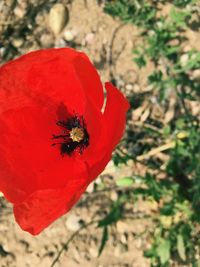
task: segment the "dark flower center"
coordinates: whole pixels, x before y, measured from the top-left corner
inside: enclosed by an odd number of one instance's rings
[[[53,135],[53,139],[59,139],[60,141],[56,143],[53,143],[52,146],[59,145],[60,145],[61,155],[68,154],[66,155],[71,155],[74,151],[78,151],[78,153],[82,154],[84,150],[89,144],[89,135],[86,128],[84,120],[82,116],[74,116],[72,117],[71,117],[65,121],[57,121],[57,125],[63,129],[62,134],[58,135]]]

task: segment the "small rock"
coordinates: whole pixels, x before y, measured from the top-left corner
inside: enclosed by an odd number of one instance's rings
[[[186,53],[192,50],[192,47],[191,46],[187,44],[187,46],[186,44],[183,48],[183,52]]]
[[[176,46],[180,45],[180,43],[178,39],[174,39],[172,40],[168,43],[172,46]]]
[[[22,38],[16,38],[12,40],[12,45],[17,48],[21,47],[23,45],[24,41],[24,39]]]
[[[125,83],[120,76],[116,75],[116,77],[115,78],[117,87],[121,88],[124,87]]]
[[[197,69],[193,71],[192,75],[193,79],[198,80],[196,81],[200,81],[200,69]]]
[[[155,35],[155,31],[153,30],[149,30],[148,33],[149,36],[154,36]]]
[[[74,40],[75,36],[73,32],[69,30],[66,30],[63,35],[63,37],[66,41],[70,42]]]
[[[95,181],[96,186],[97,185],[100,185],[102,182],[101,177],[100,179],[100,175]]]
[[[89,250],[90,255],[94,258],[98,257],[98,250],[94,247],[90,247]]]
[[[112,191],[110,195],[110,199],[113,201],[116,201],[118,199],[118,195],[117,192],[113,191]]]
[[[127,235],[126,234],[122,234],[121,236],[121,240],[122,244],[125,244],[126,246],[127,242]]]
[[[49,27],[54,34],[57,35],[61,32],[67,23],[67,22],[69,18],[69,14],[68,10],[63,4],[59,3],[57,4],[55,4],[51,9],[48,18],[48,23]]]
[[[55,47],[57,48],[61,48],[66,47],[66,43],[64,39],[60,38],[56,40],[55,43]]]
[[[72,214],[70,215],[69,216],[66,221],[66,227],[70,230],[75,232],[76,231],[80,229],[82,225],[80,217],[76,215]]]
[[[3,57],[6,50],[5,47],[1,47],[0,50],[0,57]]]
[[[15,11],[13,11],[15,16],[21,19],[25,16],[26,10],[26,9],[19,6],[16,6],[14,10]]]
[[[92,183],[90,183],[86,190],[86,192],[91,193],[94,191],[94,184],[95,186],[94,182]]]
[[[86,43],[89,44],[93,44],[95,39],[95,34],[93,33],[88,33],[85,38]]]
[[[180,58],[180,63],[182,67],[183,65],[183,67],[187,64],[189,57],[190,56],[186,53],[187,54],[183,54]]]
[[[141,91],[141,89],[139,85],[138,84],[134,84],[133,89],[134,92],[137,93]]]
[[[127,84],[125,87],[127,91],[132,91],[133,87],[133,85],[131,84]]]
[[[141,249],[143,244],[142,239],[140,238],[138,238],[135,243],[135,247],[138,249]]]
[[[50,34],[43,34],[40,39],[40,40],[42,47],[47,48],[53,47],[54,45],[54,39],[52,35]]]

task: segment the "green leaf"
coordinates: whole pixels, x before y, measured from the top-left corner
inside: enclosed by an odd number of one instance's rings
[[[132,178],[130,177],[123,177],[125,178],[118,179],[116,182],[116,184],[119,186],[123,186],[121,187],[126,186],[131,186],[133,183],[134,182]]]
[[[184,242],[183,236],[180,234],[177,236],[177,250],[180,257],[184,262],[186,259],[185,247]]]
[[[100,248],[99,246],[98,258],[102,253],[104,248],[108,240],[108,230],[107,226],[103,228],[102,236]]]
[[[190,12],[181,12],[174,8],[173,7],[170,13],[170,16],[173,22],[177,24],[177,25],[182,27],[186,26],[186,22],[187,18],[189,18],[191,16]]]
[[[165,265],[163,264],[167,263],[170,258],[170,244],[169,240],[161,239],[160,238],[160,243],[158,247],[157,248],[157,253],[160,259],[161,263],[161,264]]]
[[[113,203],[111,210],[105,218],[99,221],[98,226],[99,227],[104,227],[112,224],[116,222],[120,219],[121,219],[122,215],[122,204],[117,201]]]
[[[139,68],[143,68],[142,67],[146,66],[147,63],[144,56],[143,55],[139,55],[141,56],[136,57],[133,59],[135,63],[136,63]]]

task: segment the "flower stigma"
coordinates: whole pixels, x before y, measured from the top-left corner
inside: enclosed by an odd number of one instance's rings
[[[53,135],[53,139],[58,139],[61,141],[57,143],[53,143],[52,146],[59,145],[60,145],[60,151],[62,156],[65,154],[70,155],[75,151],[79,152],[79,154],[82,154],[84,150],[89,144],[89,137],[83,117],[78,116],[74,116],[69,118],[65,121],[57,121],[56,125],[60,127],[63,129],[62,134],[58,135]]]
[[[72,128],[72,130],[70,132],[70,138],[75,142],[81,142],[84,138],[84,130],[82,128],[74,127],[76,128]]]

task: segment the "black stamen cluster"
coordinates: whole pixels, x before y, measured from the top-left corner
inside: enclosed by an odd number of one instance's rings
[[[84,150],[89,144],[89,135],[87,131],[83,117],[75,116],[69,118],[65,121],[58,121],[56,124],[61,127],[69,131],[70,131],[74,128],[80,128],[83,130],[84,134],[84,138],[80,142],[74,141],[71,139],[69,134],[55,135],[53,135],[53,139],[63,139],[62,142],[52,144],[53,146],[59,144],[60,144],[61,155],[62,155],[66,154],[70,156],[75,150],[78,150],[79,153],[82,154]]]

